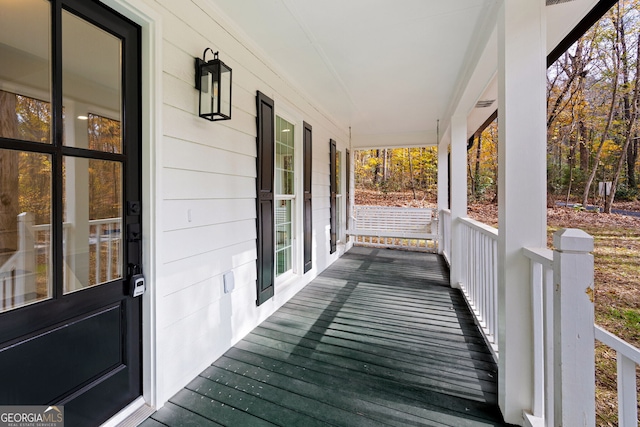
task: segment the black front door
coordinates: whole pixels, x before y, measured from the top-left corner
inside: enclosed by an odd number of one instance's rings
[[[128,295],[130,276],[141,272],[140,175],[140,35],[138,26],[94,0],[0,0],[0,405],[64,405],[67,427],[99,425],[141,394],[141,300]]]

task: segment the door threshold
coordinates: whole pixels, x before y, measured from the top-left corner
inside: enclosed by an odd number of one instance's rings
[[[101,425],[101,427],[136,427],[156,411],[151,407],[147,405],[143,397],[141,396],[135,400],[111,418]]]

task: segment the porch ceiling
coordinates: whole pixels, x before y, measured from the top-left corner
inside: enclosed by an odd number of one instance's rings
[[[207,0],[218,10],[229,18],[270,60],[275,69],[296,84],[314,104],[318,105],[341,125],[351,127],[353,148],[433,145],[437,143],[437,122],[444,119],[444,125],[459,106],[477,64],[487,53],[486,45],[491,39],[495,45],[495,17],[500,2],[496,0],[322,0]],[[549,43],[553,48],[597,0],[575,0],[547,7],[549,15]],[[487,75],[476,76],[474,93],[466,96],[469,104],[466,113],[472,112],[478,99],[497,99],[490,91],[497,64],[492,64]],[[482,123],[497,108],[495,104],[471,115],[470,125],[478,121]],[[498,46],[489,46],[494,52]],[[497,57],[493,51],[489,57]]]

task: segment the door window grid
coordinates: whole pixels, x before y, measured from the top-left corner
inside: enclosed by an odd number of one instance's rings
[[[0,187],[4,189],[11,209],[0,209],[0,313],[54,297],[53,263],[55,259],[52,178],[57,175],[54,170],[54,145],[66,145],[94,151],[88,158],[64,156],[64,164],[82,162],[89,173],[79,186],[88,187],[76,194],[78,188],[62,190],[64,199],[61,230],[62,252],[65,262],[62,271],[64,293],[123,278],[123,247],[120,235],[122,227],[122,161],[101,160],[97,151],[122,155],[121,114],[121,40],[67,11],[62,9],[62,76],[64,88],[61,122],[63,139],[56,142],[52,140],[51,66],[50,3],[44,0],[23,0],[18,8],[5,10],[0,19],[0,24],[16,35],[28,28],[27,44],[11,39],[0,43],[0,52],[5,59],[18,63],[32,61],[30,74],[0,74],[0,115],[3,119],[0,136],[12,142],[2,144],[0,151]],[[30,22],[40,22],[34,34],[33,26],[13,25],[22,20],[12,14],[19,14],[28,9]],[[98,55],[88,63],[103,61],[99,77],[87,67],[87,55]],[[40,153],[22,151],[23,141],[44,144]],[[87,205],[74,213],[75,223],[69,220],[69,202]],[[70,286],[72,276],[78,278],[75,269],[86,271],[84,283]],[[115,181],[105,187],[107,169],[116,175]],[[62,166],[62,181],[69,180],[69,167]],[[102,207],[109,211],[107,216],[94,212]],[[91,211],[79,216],[86,220],[77,222],[78,211]],[[103,46],[98,54],[94,48],[95,43]],[[85,254],[72,253],[79,248],[84,248]],[[84,265],[77,263],[80,254]],[[104,205],[105,193],[110,196]],[[101,113],[91,114],[92,108]]]

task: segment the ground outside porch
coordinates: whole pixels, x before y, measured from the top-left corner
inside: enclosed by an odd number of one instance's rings
[[[355,247],[331,266],[290,301],[216,361],[141,425],[145,427],[164,426],[387,426],[505,426],[497,406],[497,367],[478,330],[460,292],[449,287],[448,270],[440,255]]]

